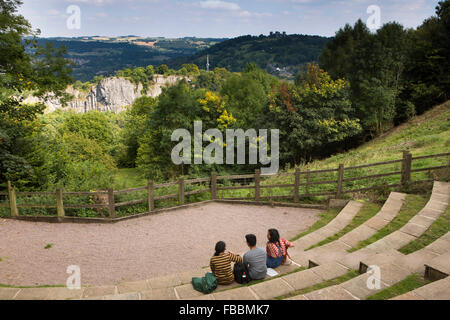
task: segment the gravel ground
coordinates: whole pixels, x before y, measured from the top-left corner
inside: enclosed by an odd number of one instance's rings
[[[256,234],[259,246],[265,247],[267,228],[277,228],[283,238],[290,238],[312,225],[318,218],[319,210],[299,208],[210,203],[201,206],[171,211],[112,224],[78,224],[70,223],[58,224],[2,219],[0,223],[0,283],[11,285],[36,285],[65,284],[68,276],[66,270],[69,265],[80,265],[82,285],[99,285],[114,284],[121,281],[135,281],[176,272],[186,271],[207,266],[217,241],[222,240],[227,243],[227,249],[236,253],[244,253],[247,249],[244,236],[248,233]],[[44,249],[50,243],[50,248]]]

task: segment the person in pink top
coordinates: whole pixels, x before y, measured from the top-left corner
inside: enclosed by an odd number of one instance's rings
[[[293,243],[283,238],[280,239],[279,232],[275,229],[269,229],[267,235],[268,241],[266,246],[267,258],[266,263],[267,267],[272,268],[276,268],[282,264],[286,263],[288,255],[287,250],[290,247],[294,247]]]

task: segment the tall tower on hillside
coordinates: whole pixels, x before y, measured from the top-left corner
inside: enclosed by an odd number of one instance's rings
[[[207,61],[206,66],[208,73],[209,71],[210,66],[209,59],[209,55],[207,55]]]

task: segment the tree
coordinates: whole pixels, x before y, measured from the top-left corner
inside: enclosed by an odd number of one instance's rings
[[[422,25],[418,27],[416,31],[411,33],[411,47],[408,64],[405,71],[408,79],[408,85],[405,91],[405,97],[411,100],[416,107],[418,113],[421,114],[432,106],[449,99],[450,75],[448,71],[450,67],[450,0],[439,2],[436,8],[436,15],[424,21]]]
[[[408,63],[408,58],[410,43],[409,31],[405,30],[400,24],[394,22],[385,24],[375,33],[371,33],[362,21],[358,20],[353,27],[347,25],[336,33],[335,38],[326,45],[319,60],[320,66],[330,74],[333,79],[346,78],[350,83],[351,101],[358,117],[361,121],[366,133],[371,136],[379,134],[392,126],[395,119],[406,119],[414,113],[409,102],[401,98],[405,81],[404,71]]]
[[[169,69],[167,65],[163,64],[162,64],[156,68],[156,73],[159,74],[164,75],[168,73],[169,71]]]
[[[208,72],[204,70],[200,70],[200,74],[194,78],[193,83],[196,88],[201,88],[216,92],[220,91],[223,84],[227,79],[231,77],[231,73],[224,68],[216,68],[212,71]]]
[[[139,148],[137,152],[136,164],[143,170],[148,178],[157,179],[172,177],[184,172],[184,167],[179,167],[172,163],[171,158],[171,150],[175,144],[171,140],[171,136],[173,131],[180,128],[186,129],[193,133],[193,124],[194,120],[201,119],[202,109],[197,96],[191,91],[190,87],[186,81],[182,80],[176,85],[164,88],[162,94],[158,97],[158,102],[148,116],[146,125],[145,132],[139,140]]]
[[[4,183],[7,179],[15,181],[23,186],[40,182],[33,178],[33,164],[29,161],[41,161],[30,156],[33,152],[29,139],[39,127],[33,123],[37,115],[42,113],[45,107],[44,102],[50,99],[60,99],[64,104],[70,96],[64,90],[72,80],[70,76],[71,70],[69,61],[63,57],[65,51],[65,47],[54,48],[49,42],[44,48],[37,45],[36,37],[40,30],[33,30],[29,22],[22,16],[16,13],[22,2],[18,0],[1,0],[0,5],[0,113],[0,183]],[[43,102],[30,105],[23,104],[23,97],[26,92],[32,92],[34,96],[41,98]]]
[[[183,64],[182,67],[183,68],[185,69],[187,73],[186,75],[198,76],[200,73],[200,71],[197,65],[195,64]]]
[[[268,95],[272,88],[278,85],[279,81],[277,78],[267,73],[254,64],[249,64],[245,70],[240,74],[233,75],[223,83],[220,93],[224,98],[229,109],[237,119],[236,127],[244,129],[253,128],[258,128],[260,124],[260,119],[263,112],[264,108],[268,103]]]
[[[121,137],[126,148],[118,161],[120,165],[126,167],[135,167],[139,146],[139,139],[146,134],[147,121],[157,102],[157,99],[150,97],[144,96],[135,100],[132,106],[126,111],[124,127]]]
[[[280,130],[280,159],[282,164],[288,163],[293,164],[308,161],[317,156],[325,156],[336,150],[340,150],[342,144],[352,137],[360,133],[361,129],[359,121],[355,116],[350,100],[349,83],[342,79],[332,80],[330,76],[316,65],[309,64],[306,73],[299,76],[296,84],[283,83],[270,94],[270,103],[266,112],[266,122],[269,126]]]

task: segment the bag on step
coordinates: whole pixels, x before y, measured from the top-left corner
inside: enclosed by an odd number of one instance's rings
[[[192,282],[194,289],[203,293],[208,294],[212,292],[216,289],[218,284],[217,280],[214,275],[210,272],[209,272],[205,274],[205,277],[194,277],[192,278]]]
[[[234,264],[233,272],[234,276],[236,282],[240,284],[244,284],[250,282],[251,280],[248,274],[248,268],[242,263],[238,262]]]

